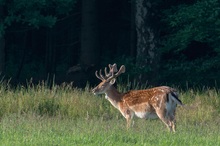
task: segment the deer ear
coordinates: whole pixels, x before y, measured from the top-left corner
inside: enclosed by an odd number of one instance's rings
[[[115,83],[116,79],[114,77],[112,80],[111,78],[110,84],[114,85],[113,84]]]

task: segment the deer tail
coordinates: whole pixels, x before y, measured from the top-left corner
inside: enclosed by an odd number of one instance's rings
[[[178,104],[182,106],[183,105],[182,101],[178,98],[178,94],[176,92],[172,92],[169,94],[169,98],[171,98],[173,100]]]

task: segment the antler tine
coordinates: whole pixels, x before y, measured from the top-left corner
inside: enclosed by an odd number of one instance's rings
[[[113,76],[111,75],[115,73],[113,72],[117,72],[117,65],[116,64],[110,65],[112,64],[107,65],[109,66],[109,72],[107,72],[107,68],[106,66],[104,72],[105,70],[105,75],[106,79],[110,77],[111,76]]]
[[[102,74],[102,70],[100,69],[99,73],[101,78],[104,80],[106,79]]]
[[[108,78],[108,80],[110,80],[117,77],[121,74],[125,72],[125,67],[126,66],[122,65],[119,70],[116,74],[113,73],[111,77]]]
[[[115,62],[112,66],[113,73],[118,71],[117,66],[117,64]]]
[[[105,76],[108,77],[110,76],[110,73],[107,73],[107,68],[106,66],[104,72],[105,70]]]
[[[98,75],[98,71],[96,71],[95,74],[97,78],[103,81],[104,79],[100,76]]]
[[[121,73],[125,73],[125,67],[126,66],[122,65],[119,70],[115,75],[116,77],[120,75]]]
[[[113,65],[109,64],[108,67],[109,65],[109,70],[108,77],[112,76],[113,72],[114,73],[113,69]]]
[[[112,74],[113,74],[118,71],[117,68],[117,64],[115,62],[113,65],[109,64],[110,72]]]

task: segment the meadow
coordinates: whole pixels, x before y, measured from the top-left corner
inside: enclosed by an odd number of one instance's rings
[[[102,96],[95,96],[91,94],[91,86],[84,89],[73,88],[71,84],[53,85],[49,88],[46,83],[42,82],[37,85],[30,83],[26,86],[11,87],[9,83],[1,81],[0,86],[0,146],[36,146],[40,145],[51,146],[68,146],[93,145],[95,146],[114,145],[125,146],[123,145],[152,146],[180,146],[202,146],[200,145],[209,146],[220,145],[220,94],[217,88],[211,88],[179,90],[180,98],[184,102],[184,107],[177,107],[177,133],[170,133],[160,120],[146,120],[135,118],[133,127],[128,130],[126,128],[126,121],[116,109]],[[122,86],[124,85],[119,86],[120,91],[128,90]]]

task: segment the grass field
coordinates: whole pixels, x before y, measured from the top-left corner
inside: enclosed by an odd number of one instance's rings
[[[177,133],[169,133],[163,123],[159,120],[152,120],[134,119],[134,125],[131,129],[127,130],[125,120],[116,109],[113,108],[102,96],[96,97],[89,92],[89,86],[85,89],[80,89],[72,88],[71,85],[63,85],[59,86],[55,85],[50,89],[43,83],[34,86],[30,84],[27,88],[20,86],[13,90],[7,83],[1,83],[0,88],[0,145],[5,146],[24,145],[28,146],[41,145],[57,146],[98,145],[117,145],[122,146],[126,145],[151,146],[165,146],[169,145],[194,146],[214,146],[220,145],[220,100],[220,96],[217,89],[189,89],[186,91],[180,91],[180,97],[185,105],[184,107],[178,107],[177,114]]]

